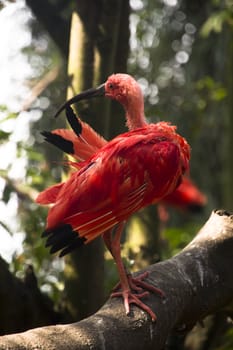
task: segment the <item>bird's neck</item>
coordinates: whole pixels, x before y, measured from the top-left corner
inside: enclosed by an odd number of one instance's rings
[[[144,106],[142,105],[140,106],[134,105],[130,106],[127,106],[127,108],[125,108],[126,114],[126,124],[129,129],[129,130],[133,130],[147,125],[147,124],[144,112]]]

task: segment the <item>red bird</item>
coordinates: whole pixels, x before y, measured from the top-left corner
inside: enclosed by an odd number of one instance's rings
[[[176,127],[164,122],[153,124],[147,124],[144,115],[144,104],[141,89],[133,78],[125,74],[117,74],[109,77],[106,83],[95,89],[88,90],[74,97],[63,105],[57,114],[66,107],[70,119],[70,124],[83,143],[87,142],[80,130],[80,123],[74,118],[69,106],[83,99],[103,95],[119,101],[125,107],[127,123],[130,131],[118,136],[98,150],[85,161],[73,165],[79,169],[70,175],[69,179],[64,183],[53,186],[41,193],[37,198],[37,202],[42,204],[55,203],[49,210],[46,229],[42,235],[48,238],[46,245],[51,247],[51,253],[61,250],[61,257],[80,245],[88,243],[102,234],[106,244],[116,262],[122,291],[116,292],[111,296],[123,296],[126,314],[130,312],[130,304],[135,304],[150,314],[152,320],[156,320],[155,313],[140,300],[148,294],[144,289],[163,295],[163,292],[151,285],[142,281],[147,274],[134,278],[126,273],[120,254],[120,241],[123,225],[130,215],[148,205],[159,201],[174,190],[180,183],[183,174],[188,168],[190,156],[190,149],[186,140],[176,133]],[[71,146],[72,142],[64,144],[67,149]]]
[[[57,129],[50,132],[45,131],[41,133],[45,138],[46,141],[54,145],[63,151],[75,158],[78,162],[86,160],[102,147],[107,144],[108,141],[101,136],[86,123],[76,117],[71,109],[67,109],[66,114],[71,126],[75,128],[77,133],[70,129]],[[186,211],[187,210],[193,212],[199,212],[206,203],[208,198],[200,191],[190,178],[186,176],[183,176],[181,184],[172,192],[160,200],[159,205],[163,206],[163,210],[167,210],[164,207],[169,206]],[[78,169],[79,164],[75,163],[71,163]],[[57,189],[64,184],[58,184]]]

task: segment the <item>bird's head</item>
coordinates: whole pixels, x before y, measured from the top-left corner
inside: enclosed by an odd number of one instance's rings
[[[66,107],[78,102],[82,100],[89,99],[95,97],[105,96],[109,98],[113,99],[117,101],[123,105],[126,110],[132,108],[140,110],[143,109],[144,104],[143,97],[141,89],[139,85],[134,78],[127,74],[118,73],[110,76],[105,83],[101,85],[96,88],[89,89],[84,91],[65,102],[58,110],[55,117],[59,115]]]
[[[118,74],[114,74],[109,77],[104,85],[105,92],[105,96],[115,100],[121,103],[125,108],[129,108],[132,103],[135,104],[140,103],[138,104],[143,105],[143,97],[141,89],[139,85],[134,78],[127,74],[123,74],[119,73]]]

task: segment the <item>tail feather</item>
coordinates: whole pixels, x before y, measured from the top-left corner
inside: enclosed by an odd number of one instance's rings
[[[63,226],[62,226],[58,232],[58,229],[53,230],[52,233],[50,230],[50,234],[47,237],[45,247],[56,246],[63,244],[63,242],[68,241],[74,238],[76,238],[76,234],[72,234],[74,233],[69,230],[69,227],[67,228]],[[60,249],[64,247],[62,246],[61,246]]]
[[[101,136],[92,128],[86,123],[82,121],[76,116],[74,112],[69,105],[66,109],[66,116],[72,130],[68,129],[58,129],[51,131],[53,132],[44,131],[41,133],[44,137],[46,141],[62,150],[62,151],[71,155],[78,161],[83,161],[89,158],[97,151],[108,142]]]
[[[105,232],[105,226],[110,226],[108,225],[114,226],[118,221],[113,215],[111,211],[105,213],[105,209],[101,209],[96,212],[80,212],[66,218],[65,222],[71,225],[72,225],[73,229],[78,231],[81,237],[85,237],[87,238],[91,233],[95,233],[99,232],[100,235],[104,230]]]
[[[80,246],[81,246],[85,243],[86,239],[85,237],[80,237],[78,233],[79,232],[74,231],[71,225],[67,224],[63,224],[55,228],[46,230],[42,233],[42,237],[47,239],[46,242],[45,246],[50,248],[50,254],[55,253],[59,251],[61,251],[59,256],[63,256],[68,253]]]
[[[62,257],[69,253],[78,248],[84,244],[84,241],[80,239],[77,239],[71,242],[63,249],[61,251],[59,255],[59,257]]]
[[[39,193],[36,199],[35,198],[36,203],[43,204],[43,205],[55,203],[58,195],[64,183],[58,183],[58,184],[50,186],[50,187]]]
[[[96,132],[87,125],[88,124],[83,123],[84,127],[83,136],[81,134],[78,138],[73,130],[67,129],[56,129],[51,132],[45,131],[41,133],[44,137],[45,141],[46,141],[55,146],[67,154],[72,155],[75,159],[79,161],[83,161],[89,158],[100,148],[95,145],[95,142],[100,145],[101,139]],[[105,141],[102,141],[103,146]]]
[[[44,136],[45,141],[50,142],[48,143],[52,144],[64,152],[70,154],[74,154],[74,147],[73,142],[66,139],[60,135],[57,134],[52,132],[44,131],[40,133]]]
[[[101,136],[88,124],[79,119],[75,114],[71,106],[67,106],[66,109],[66,116],[69,123],[71,127],[74,132],[82,142],[86,143],[88,146],[93,148],[93,152],[94,152],[105,145],[107,141]]]
[[[66,116],[67,120],[69,123],[71,127],[75,133],[78,137],[81,135],[82,131],[82,124],[80,120],[78,119],[73,110],[71,107],[71,106],[68,105],[66,108]]]

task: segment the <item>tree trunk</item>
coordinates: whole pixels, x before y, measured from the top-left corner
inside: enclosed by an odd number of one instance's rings
[[[233,283],[231,267],[233,263],[233,216],[224,211],[215,211],[190,244],[180,253],[171,259],[151,266],[147,269],[150,273],[148,280],[165,292],[165,299],[161,300],[157,295],[150,295],[145,302],[156,312],[157,321],[153,324],[149,317],[141,310],[134,306],[129,317],[125,315],[121,298],[110,299],[96,314],[80,322],[68,325],[51,326],[32,330],[19,334],[0,337],[0,349],[25,350],[38,348],[47,350],[56,348],[57,350],[64,349],[118,349],[123,348],[127,350],[154,349],[159,350],[164,348],[166,340],[171,331],[185,332],[192,328],[195,323],[201,320],[206,316],[215,312],[228,305],[233,299]],[[232,306],[228,306],[229,311]]]
[[[71,80],[71,85],[68,90],[68,98],[81,91],[104,82],[107,76],[116,70],[118,53],[117,48],[120,55],[119,34],[120,23],[124,22],[124,27],[128,26],[129,16],[129,10],[125,11],[127,5],[129,9],[128,1],[119,1],[116,3],[112,1],[95,1],[78,1],[77,7],[72,16],[69,56],[68,63],[68,74]],[[104,249],[102,239],[97,239],[91,244],[87,246],[83,250],[74,253],[66,258],[65,277],[65,291],[67,307],[73,319],[80,319],[95,312],[103,303],[104,297]],[[90,103],[82,103],[78,108],[78,115],[83,119],[92,125],[93,128],[102,133],[106,137],[111,134],[110,119],[111,108],[110,101],[90,101]],[[120,61],[120,66],[126,66],[128,50],[126,50]],[[129,37],[129,29],[124,32],[124,39],[126,43],[123,47],[128,47]],[[115,119],[111,114],[111,120]]]
[[[154,204],[145,208],[139,212],[134,215],[129,221],[127,228],[127,239],[129,250],[128,255],[133,254],[129,257],[134,261],[134,269],[138,270],[143,268],[156,262],[160,260],[161,256],[160,245],[160,229],[159,231],[157,208]]]

